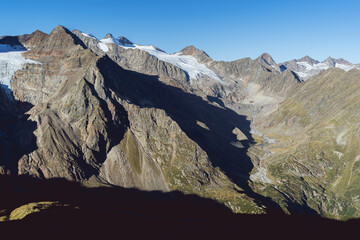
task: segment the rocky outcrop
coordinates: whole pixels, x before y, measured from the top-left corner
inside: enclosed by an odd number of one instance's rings
[[[86,69],[93,60],[94,54],[89,50],[84,51],[86,47],[78,38],[66,29],[61,26],[58,26],[42,41],[38,45],[27,52],[23,53],[24,57],[35,60],[41,64],[26,64],[23,69],[17,72],[13,78],[12,85],[12,90],[15,98],[20,101],[29,103],[33,105],[44,102],[49,96],[55,92],[62,82],[68,79],[77,79],[81,77]]]
[[[36,30],[36,31],[30,34],[20,35],[18,38],[20,43],[28,49],[32,49],[33,48],[40,45],[42,41],[44,41],[48,34],[38,30]]]
[[[202,63],[208,63],[212,61],[213,61],[207,53],[202,50],[200,50],[191,45],[181,50],[180,53],[184,54],[185,55],[189,55],[193,56],[197,59]]]
[[[38,30],[37,30],[31,34],[27,34],[16,36],[6,36],[0,37],[0,44],[3,44],[12,46],[21,46],[24,50],[29,49],[33,47],[38,45],[46,38],[47,34],[42,32]]]

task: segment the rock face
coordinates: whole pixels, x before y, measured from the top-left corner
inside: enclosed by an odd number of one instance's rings
[[[9,126],[15,117],[16,120],[16,113],[14,107],[13,107],[7,94],[4,89],[0,86],[0,150],[1,154],[0,159],[0,175],[11,174],[11,163],[9,159],[11,158],[11,141],[9,135],[12,133],[10,132],[11,128]]]
[[[30,58],[41,63],[36,65],[32,64],[26,64],[22,70],[17,72],[13,78],[12,85],[13,93],[16,99],[23,102],[27,102],[33,105],[44,102],[51,94],[53,94],[62,82],[70,77],[75,79],[81,77],[84,73],[85,69],[94,60],[90,59],[95,56],[90,50],[84,51],[85,47],[77,38],[66,29],[60,26],[59,26],[51,32],[51,34],[39,42],[38,46],[23,54],[26,58]]]
[[[179,52],[185,55],[190,55],[195,57],[201,62],[207,63],[211,61],[213,61],[207,53],[194,47],[195,46],[188,46]]]

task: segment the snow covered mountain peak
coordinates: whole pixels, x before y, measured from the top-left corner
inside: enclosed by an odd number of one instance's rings
[[[329,57],[322,62],[315,60],[308,56],[306,56],[300,59],[296,59],[283,63],[279,64],[282,71],[289,69],[295,72],[303,80],[307,80],[312,77],[330,68],[339,68],[345,71],[348,71],[355,68],[360,69],[360,66],[351,63],[341,58],[337,59]]]

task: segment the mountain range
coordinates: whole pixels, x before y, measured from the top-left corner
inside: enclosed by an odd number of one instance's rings
[[[266,52],[256,59],[245,58],[229,62],[213,60],[207,53],[190,45],[176,53],[169,54],[157,47],[138,45],[123,37],[114,38],[110,33],[100,40],[93,35],[76,30],[71,31],[59,25],[49,34],[38,31],[25,35],[0,37],[0,79],[2,86],[0,93],[0,175],[15,177],[29,176],[35,179],[65,179],[87,187],[134,188],[142,191],[179,192],[214,200],[235,213],[254,214],[277,212],[300,214],[345,220],[360,217],[360,183],[359,116],[360,97],[357,90],[360,77],[360,66],[341,59],[328,58],[322,63],[308,57],[278,64]],[[11,220],[16,207],[0,206],[0,220]]]

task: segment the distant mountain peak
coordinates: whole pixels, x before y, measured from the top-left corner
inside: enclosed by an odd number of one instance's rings
[[[112,34],[111,33],[107,33],[104,38],[105,39],[114,38]]]
[[[59,25],[53,29],[49,35],[39,34],[43,36],[38,40],[41,40],[39,44],[38,43],[36,47],[25,53],[28,56],[35,56],[37,57],[41,55],[47,55],[56,53],[58,54],[69,51],[72,48],[76,46],[80,46],[85,49],[88,48],[84,44],[79,38],[66,28],[61,25]]]
[[[212,61],[211,57],[204,51],[199,49],[192,45],[191,45],[182,49],[180,52],[181,53],[184,55],[190,55],[195,57],[201,62],[207,62]]]
[[[269,65],[271,66],[275,66],[276,64],[276,63],[273,59],[271,55],[268,53],[264,53],[258,57],[257,60],[263,62],[264,62]]]
[[[121,36],[116,39],[118,40],[120,44],[125,45],[133,45],[134,43],[125,37]]]
[[[306,62],[310,64],[311,65],[319,63],[320,62],[316,60],[307,55],[302,58],[296,61],[301,62]]]
[[[59,25],[55,27],[50,34],[52,34],[64,32],[70,32],[68,29],[61,25]]]
[[[335,61],[339,64],[347,65],[351,65],[353,64],[348,61],[342,58],[340,58]]]
[[[330,56],[323,62],[325,63],[332,67],[335,67],[336,63],[336,60]]]

